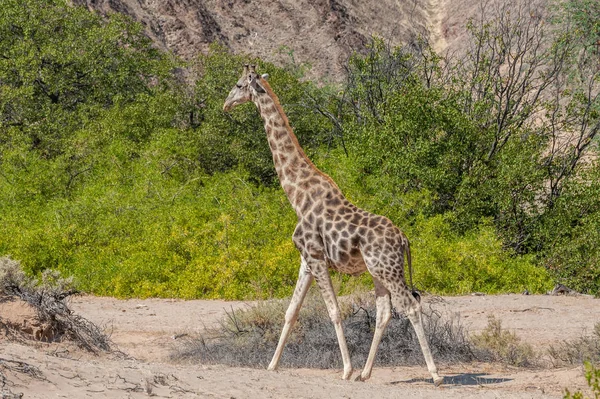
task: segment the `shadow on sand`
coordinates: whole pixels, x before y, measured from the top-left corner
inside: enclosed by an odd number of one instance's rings
[[[443,385],[477,385],[496,384],[511,381],[513,380],[510,378],[493,378],[485,377],[489,374],[481,373],[466,373],[463,374],[444,376]],[[408,383],[425,382],[434,384],[432,378],[414,378],[409,380],[395,381],[389,384],[394,385],[404,383]]]

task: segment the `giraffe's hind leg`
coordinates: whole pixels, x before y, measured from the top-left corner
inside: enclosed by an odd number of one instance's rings
[[[443,382],[443,377],[439,377],[424,330],[422,318],[422,312],[420,303],[415,299],[409,289],[402,283],[393,284],[394,289],[390,286],[392,304],[399,310],[404,310],[414,328],[427,364],[428,370],[432,376],[434,384],[439,387]]]
[[[313,277],[307,269],[304,259],[302,259],[302,262],[297,283],[290,303],[285,316],[285,323],[274,355],[268,367],[268,370],[276,370],[288,337],[291,330],[297,319],[302,303],[313,280]]]
[[[370,378],[371,372],[378,348],[380,342],[386,327],[391,317],[391,310],[390,293],[376,277],[373,278],[375,289],[377,310],[376,319],[376,327],[369,354],[364,367],[360,375],[355,379],[358,381],[365,381]]]

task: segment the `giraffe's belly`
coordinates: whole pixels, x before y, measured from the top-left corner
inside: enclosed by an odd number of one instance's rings
[[[327,260],[328,267],[333,270],[343,273],[353,275],[359,275],[367,270],[366,264],[363,258],[360,248],[361,238],[356,231],[354,234],[336,235],[332,234],[332,237],[328,237],[323,240],[325,256]]]
[[[360,253],[356,256],[349,257],[346,261],[346,257],[342,254],[333,252],[332,254],[328,254],[327,259],[329,268],[339,272],[356,276],[364,273],[367,269],[366,265]],[[346,256],[350,256],[347,253]]]

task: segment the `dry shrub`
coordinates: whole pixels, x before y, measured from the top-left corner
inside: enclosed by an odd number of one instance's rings
[[[248,308],[229,312],[219,327],[202,336],[183,340],[172,352],[172,360],[199,361],[206,364],[224,364],[232,366],[266,367],[274,353],[283,326],[287,301],[267,301]],[[301,310],[299,318],[290,335],[280,363],[282,367],[339,368],[343,365],[334,328],[322,299],[315,289],[310,291]],[[425,306],[424,326],[435,360],[451,362],[476,360],[478,356],[469,341],[465,330],[457,317],[446,319],[429,306]],[[353,363],[361,366],[367,360],[375,326],[376,311],[373,299],[367,300],[362,296],[340,299],[344,331]],[[424,364],[423,354],[412,326],[407,318],[394,311],[379,348],[375,364],[381,366]]]
[[[556,346],[550,346],[548,353],[552,363],[556,366],[575,364],[579,364],[589,362],[596,364],[600,363],[600,323],[596,323],[594,327],[592,334],[583,336],[577,339],[569,341],[564,341],[560,344]]]
[[[474,345],[482,351],[487,352],[491,360],[509,364],[514,366],[527,367],[535,366],[539,365],[539,355],[533,350],[532,346],[526,343],[522,343],[520,338],[514,333],[502,328],[501,321],[490,315],[488,318],[488,325],[480,334],[476,334],[471,337]]]
[[[111,351],[111,342],[108,336],[97,326],[88,320],[71,312],[66,301],[69,296],[78,293],[73,287],[73,282],[71,278],[62,278],[59,272],[47,269],[42,274],[40,281],[26,276],[18,262],[7,257],[0,257],[0,295],[6,299],[17,298],[28,303],[36,310],[39,321],[48,324],[51,332],[46,338],[53,341],[59,341],[63,339],[71,340],[84,349],[94,353],[101,351]],[[11,327],[1,321],[3,329]]]

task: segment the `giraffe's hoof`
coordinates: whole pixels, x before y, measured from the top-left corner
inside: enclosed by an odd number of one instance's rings
[[[362,382],[366,381],[371,377],[369,376],[364,376],[361,374],[359,374],[355,379],[355,381]]]
[[[349,380],[353,372],[353,370],[351,369],[349,370],[344,372],[342,376],[342,380]]]
[[[437,376],[433,378],[434,385],[437,387],[438,387],[443,384],[444,378],[440,376]]]

